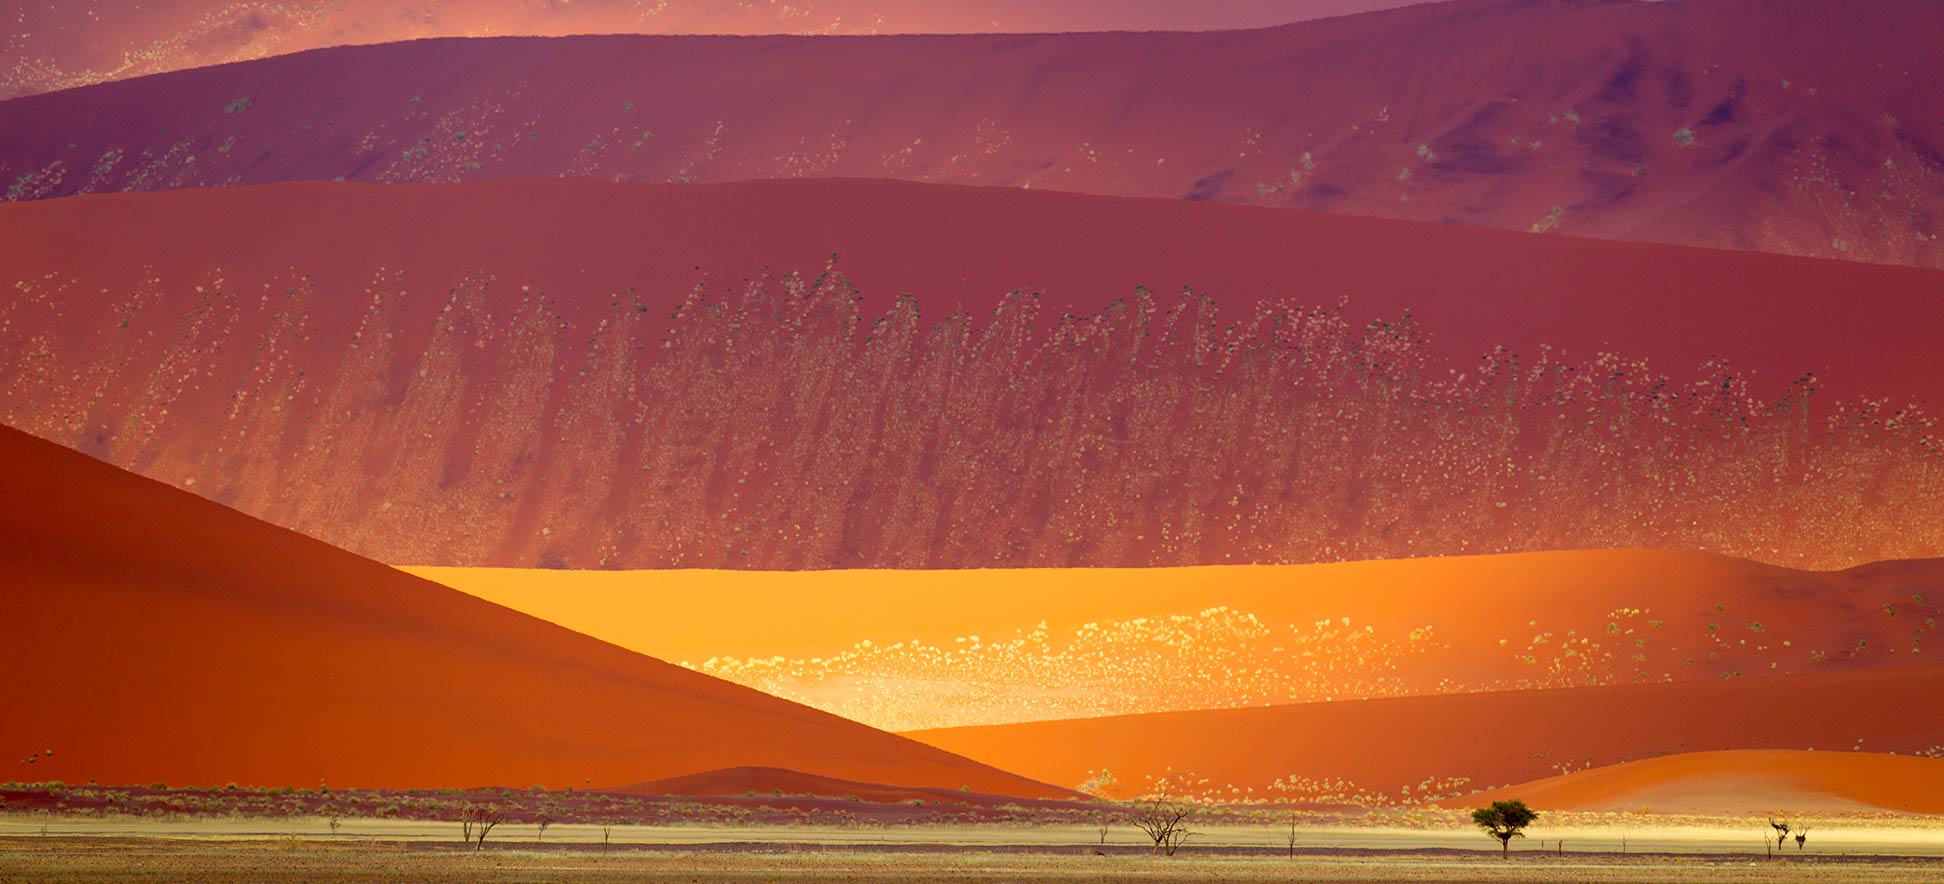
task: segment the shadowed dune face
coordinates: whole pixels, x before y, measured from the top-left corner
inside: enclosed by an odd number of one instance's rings
[[[1247,203],[1482,226],[1930,266],[1944,260],[1936,206],[1944,203],[1944,132],[1932,34],[1944,32],[1944,8],[1927,0],[1712,0],[1689,3],[1539,3],[1520,0],[1465,0],[1249,32],[868,38],[589,38],[420,42],[335,49],[0,103],[0,183],[7,199],[295,180],[407,182],[567,176],[608,181],[680,182],[835,176],[874,177]]]
[[[1934,700],[1944,683],[1944,666],[1926,666],[1743,680],[1463,694],[1172,713],[913,732],[925,742],[1050,782],[1082,785],[1111,770],[1116,794],[1133,795],[1164,787],[1172,794],[1218,800],[1284,800],[1307,803],[1414,804],[1459,797],[1472,791],[1663,755],[1730,749],[1778,749],[1936,755],[1944,752],[1944,710]]]
[[[779,34],[1000,33],[1132,30],[1201,30],[1260,27],[1405,5],[1411,0],[1227,0],[1211,4],[1147,0],[765,0],[731,3],[695,0],[571,3],[537,0],[448,0],[429,7],[365,0],[270,3],[233,0],[95,0],[85,3],[18,3],[9,8],[7,33],[0,47],[14,60],[0,72],[0,98],[325,47],[441,37],[554,36],[581,34]]]
[[[869,728],[641,656],[395,571],[11,430],[0,428],[0,556],[7,564],[8,639],[0,645],[0,666],[8,675],[7,726],[0,730],[0,753],[13,760],[44,752],[31,769],[33,778],[101,782],[386,787],[611,785],[742,764],[767,764],[857,780],[1040,797],[1065,793]]]
[[[754,572],[688,571],[616,572],[419,568],[406,570],[604,640],[878,727],[895,730],[1438,693],[1740,679],[1916,664],[1934,656],[1944,560],[1886,563],[1839,573],[1802,572],[1702,554],[1610,550],[1316,565],[1137,569]]]
[[[1876,810],[1921,814],[1944,814],[1944,756],[1944,749],[1930,757],[1889,755],[1855,751],[1744,750],[1677,754],[1593,769],[1517,785],[1452,802],[1448,806],[1476,806],[1484,802],[1517,797],[1533,806],[1559,810],[1634,811],[1666,814],[1751,815],[1784,811],[1837,813]]]
[[[1816,568],[1944,553],[1944,481],[1931,419],[1903,403],[1937,394],[1928,338],[1944,320],[1944,276],[1930,271],[1511,234],[1236,207],[861,181],[646,188],[557,181],[434,187],[286,186],[46,201],[0,210],[0,263],[15,291],[0,307],[0,412],[6,422],[381,561],[446,565],[763,568],[1167,565],[1344,560],[1584,547],[1696,547]],[[841,246],[842,273],[733,280],[758,267],[815,272]],[[1213,298],[1146,295],[1139,283],[1212,289]],[[1000,293],[1024,284],[1059,299]],[[1041,300],[1083,304],[1059,316]]]

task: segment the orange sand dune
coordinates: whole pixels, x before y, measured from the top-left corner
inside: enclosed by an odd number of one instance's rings
[[[1465,794],[1472,790],[1675,753],[1733,749],[1800,749],[1918,753],[1944,747],[1944,666],[1925,666],[1762,679],[1432,696],[1059,721],[918,732],[913,737],[1048,782],[1080,785],[1102,768],[1113,771],[1123,793],[1138,791],[1154,778],[1169,777],[1182,790],[1218,797],[1366,803],[1420,802]]]
[[[881,727],[905,729],[1424,693],[1741,678],[1902,665],[1927,660],[1944,596],[1944,560],[1888,562],[1837,572],[1800,571],[1702,553],[1615,549],[1309,565],[1120,569],[762,572],[587,572],[410,567],[414,573],[608,641]]]
[[[1561,810],[1638,811],[1685,814],[1737,814],[1882,810],[1929,814],[1944,814],[1944,758],[1849,752],[1814,752],[1798,750],[1742,750],[1690,753],[1624,763],[1521,784],[1463,801],[1446,802],[1455,807],[1482,800],[1517,797],[1537,807]]]
[[[850,798],[877,803],[944,801],[981,806],[992,806],[1017,802],[1011,797],[948,789],[900,787],[845,780],[768,767],[737,767],[657,780],[611,790],[648,795],[676,795],[696,797],[730,797],[756,793],[760,796],[814,796],[832,798]]]
[[[7,634],[0,644],[0,669],[8,678],[0,751],[6,779],[141,783],[409,787],[615,784],[742,764],[771,765],[875,782],[1051,797],[1063,792],[916,743],[653,660],[405,574],[15,431],[0,427],[0,580],[4,580]]]

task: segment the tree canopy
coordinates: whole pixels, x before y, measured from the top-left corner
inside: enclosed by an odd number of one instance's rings
[[[1489,806],[1472,811],[1472,820],[1483,832],[1501,841],[1502,855],[1509,855],[1509,841],[1515,837],[1524,837],[1523,829],[1537,820],[1539,814],[1526,806],[1522,800],[1513,799],[1505,801],[1495,801]]]

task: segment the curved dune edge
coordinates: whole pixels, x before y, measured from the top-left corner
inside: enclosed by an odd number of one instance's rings
[[[1066,797],[1072,794],[846,720],[645,657],[417,578],[7,428],[0,427],[0,583],[6,589],[8,637],[0,646],[0,670],[9,677],[0,757],[37,760],[14,769],[9,778],[74,782],[388,788],[571,786],[624,782],[743,764],[784,766],[850,779],[1031,797]]]
[[[1879,810],[1919,814],[1944,814],[1944,759],[1872,753],[1789,750],[1731,750],[1682,754],[1623,763],[1535,781],[1440,803],[1448,807],[1470,807],[1492,800],[1517,798],[1539,808],[1584,811],[1629,811],[1664,814],[1750,814],[1796,812],[1826,813]]]

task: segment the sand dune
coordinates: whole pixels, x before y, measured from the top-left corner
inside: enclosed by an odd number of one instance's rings
[[[697,797],[741,797],[753,792],[759,797],[780,796],[811,796],[879,803],[924,802],[948,802],[986,807],[1015,803],[1021,799],[953,789],[897,787],[817,776],[779,768],[737,767],[663,779],[618,788],[613,791],[651,795],[673,795]]]
[[[528,3],[515,0],[471,0],[442,3],[434,14],[416,14],[384,0],[348,0],[317,6],[236,3],[229,0],[176,0],[162,3],[122,4],[110,15],[82,14],[81,9],[63,4],[22,5],[0,46],[17,60],[0,73],[0,98],[329,46],[449,36],[525,35],[530,36],[608,33],[721,34],[1023,33],[1048,31],[1185,30],[1256,27],[1404,5],[1412,0],[1231,0],[1210,4],[1141,0],[930,0],[918,4],[888,0],[818,0],[812,3],[725,3],[714,0],[666,0],[650,5],[634,3]]]
[[[1451,695],[1173,713],[916,732],[922,741],[1049,782],[1079,785],[1102,769],[1112,770],[1124,794],[1162,777],[1176,782],[1175,791],[1204,791],[1213,797],[1278,798],[1331,803],[1421,802],[1591,768],[1673,754],[1739,749],[1893,752],[1908,755],[1944,747],[1944,708],[1934,701],[1944,687],[1944,665],[1762,679]]]
[[[1347,560],[1587,547],[1703,548],[1811,568],[1944,553],[1944,482],[1931,423],[1907,403],[1944,400],[1944,377],[1930,368],[1931,330],[1944,325],[1944,273],[1227,206],[869,180],[637,187],[559,180],[388,187],[311,184],[92,197],[0,206],[0,271],[16,296],[0,302],[0,419],[369,557],[392,563],[563,567],[904,568],[1135,566]]]
[[[1612,765],[1512,786],[1449,804],[1460,806],[1515,796],[1533,806],[1562,810],[1630,811],[1665,814],[1746,815],[1769,813],[1821,813],[1883,810],[1919,814],[1944,814],[1944,758],[1841,751],[1739,750],[1680,754]]]
[[[1905,665],[1928,659],[1944,594],[1944,560],[1888,562],[1840,572],[1798,571],[1701,553],[1618,550],[1416,559],[1319,565],[1130,569],[748,572],[678,570],[629,572],[420,568],[406,570],[602,639],[891,730],[1411,694],[1744,678]]]
[[[78,782],[398,787],[610,785],[745,764],[787,767],[840,778],[1028,796],[1059,796],[1054,789],[894,736],[632,653],[370,562],[10,429],[0,428],[0,570],[6,589],[8,635],[0,659],[9,681],[0,749],[12,779]]]
[[[1944,264],[1935,207],[1944,197],[1934,40],[1944,29],[1944,9],[1929,0],[1712,0],[1678,3],[1458,1],[1246,32],[801,38],[587,37],[421,41],[330,49],[125,81],[0,103],[0,174],[10,198],[298,180],[404,182],[564,176],[609,181],[678,182],[849,176],[1225,201],[1450,223],[1929,266]],[[613,4],[558,4],[549,8],[598,11]],[[1309,268],[1291,259],[1282,272],[1300,279]],[[1530,273],[1530,265],[1505,264],[1503,278]]]

